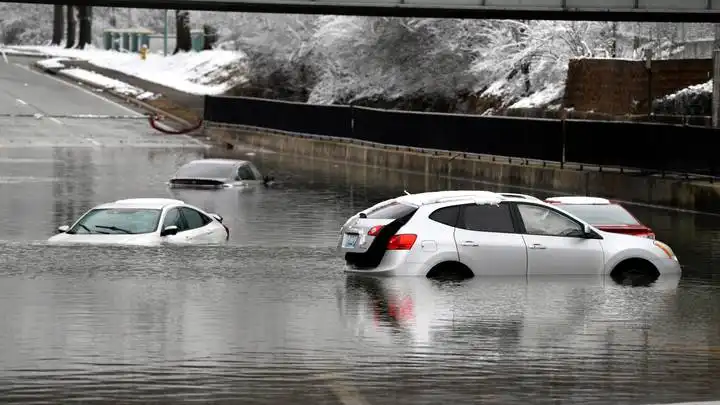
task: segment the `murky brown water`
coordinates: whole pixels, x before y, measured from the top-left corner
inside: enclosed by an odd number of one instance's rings
[[[276,155],[249,156],[267,173],[273,173],[281,184],[275,189],[170,192],[163,183],[179,164],[201,155],[199,151],[109,148],[0,148],[0,275],[0,395],[7,403],[96,403],[175,403],[185,400],[240,404],[322,404],[557,403],[647,403],[720,399],[720,386],[715,375],[720,362],[720,287],[718,266],[718,218],[632,207],[632,211],[656,230],[659,238],[671,244],[687,268],[682,279],[666,278],[649,288],[622,287],[602,278],[482,278],[460,283],[440,283],[418,278],[347,278],[341,271],[343,262],[333,254],[338,228],[351,213],[407,189],[411,192],[447,187],[489,188],[480,184],[467,184]],[[57,226],[68,223],[94,204],[128,196],[174,196],[223,215],[233,234],[227,247],[141,248],[51,247],[43,244]],[[351,402],[356,395],[366,402]]]

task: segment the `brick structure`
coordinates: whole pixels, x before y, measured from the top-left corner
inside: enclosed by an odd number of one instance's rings
[[[640,60],[606,59],[595,59],[583,58],[569,61],[564,102],[564,107],[582,111],[591,111],[616,115],[648,113],[648,73],[645,67],[645,62]],[[712,59],[680,59],[676,60],[652,60],[652,77],[651,84],[652,98],[656,99],[689,86],[706,82],[712,78]]]

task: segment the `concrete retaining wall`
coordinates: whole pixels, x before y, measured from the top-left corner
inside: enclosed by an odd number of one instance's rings
[[[578,167],[562,168],[557,164],[535,162],[526,164],[522,159],[495,158],[483,156],[470,156],[448,151],[423,151],[406,147],[363,143],[337,138],[273,132],[255,128],[246,128],[206,122],[206,135],[217,141],[232,145],[245,145],[272,150],[278,153],[306,156],[311,158],[354,163],[426,174],[435,177],[439,175],[499,183],[519,187],[584,195],[599,196],[634,202],[705,212],[720,213],[720,188],[706,180],[694,182],[682,180],[624,174],[617,172],[582,170]]]

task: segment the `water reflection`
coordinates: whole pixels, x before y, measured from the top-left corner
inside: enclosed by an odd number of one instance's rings
[[[479,277],[461,282],[447,283],[412,277],[384,278],[353,276],[347,278],[345,293],[338,295],[346,324],[360,336],[417,347],[445,342],[463,337],[477,342],[482,340],[484,347],[497,345],[496,350],[532,350],[542,347],[562,347],[568,349],[575,346],[602,348],[607,344],[606,335],[622,333],[624,344],[637,343],[645,337],[628,331],[642,331],[649,327],[655,317],[666,318],[668,310],[674,306],[680,275],[663,275],[654,283],[643,288],[619,285],[609,277]]]

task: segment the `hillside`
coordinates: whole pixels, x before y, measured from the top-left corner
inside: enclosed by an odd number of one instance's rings
[[[407,109],[464,112],[482,112],[490,108],[547,106],[557,103],[563,93],[568,59],[575,57],[602,57],[641,58],[643,47],[652,47],[661,58],[665,50],[682,41],[712,36],[712,26],[707,24],[656,24],[584,22],[438,19],[284,15],[237,13],[191,12],[191,23],[195,29],[207,24],[219,30],[221,48],[241,51],[247,82],[233,90],[234,94],[250,95],[307,101],[314,103],[350,103]],[[51,36],[52,6],[0,3],[0,33],[5,44],[46,44]],[[93,13],[93,31],[97,39],[113,19],[118,27],[143,26],[161,33],[163,10],[94,8]]]

